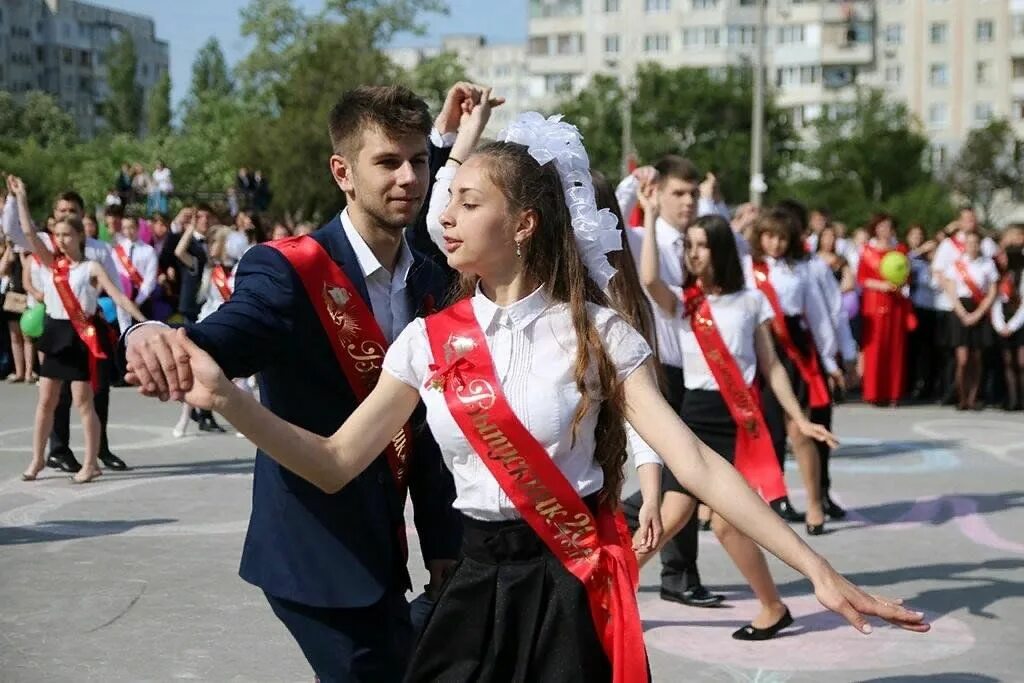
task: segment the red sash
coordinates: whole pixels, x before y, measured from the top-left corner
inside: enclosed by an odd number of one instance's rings
[[[65,257],[55,257],[52,266],[53,283],[70,321],[76,333],[89,350],[89,368],[90,382],[94,392],[98,391],[99,385],[98,362],[107,357],[100,346],[96,326],[84,313],[81,304],[71,288],[69,280],[70,274],[70,263]]]
[[[297,236],[269,242],[269,246],[279,251],[295,269],[320,320],[340,366],[357,398],[361,401],[367,397],[379,379],[382,363],[388,344],[369,307],[345,273],[313,237]],[[395,484],[404,503],[407,489],[407,468],[411,445],[411,428],[407,423],[392,439],[385,453]],[[407,542],[403,525],[400,535],[400,544],[407,559]]]
[[[966,287],[970,290],[972,298],[976,305],[980,305],[985,297],[985,293],[978,285],[971,276],[966,264],[961,260],[954,262],[954,266]]]
[[[231,298],[232,291],[229,280],[229,277],[222,265],[219,264],[214,266],[211,272],[211,282],[216,286],[222,297],[223,301],[227,301]]]
[[[962,242],[954,237],[949,238],[953,245],[960,254],[964,253],[966,248],[965,243],[966,242]]]
[[[643,636],[636,598],[639,573],[622,513],[604,505],[595,516],[542,447],[515,415],[502,392],[482,330],[475,318],[470,300],[466,299],[426,319],[426,328],[435,361],[427,385],[444,392],[450,412],[467,439],[522,516],[569,572],[576,576],[586,588],[596,632],[611,663],[614,683],[639,683],[648,681]]]
[[[114,246],[113,250],[123,268],[127,273],[132,284],[135,289],[140,289],[144,280],[142,275],[138,272],[128,255],[120,244]]]
[[[796,366],[801,376],[808,385],[810,394],[810,406],[814,408],[827,406],[830,402],[828,389],[818,362],[817,355],[812,348],[807,355],[802,354],[793,340],[786,326],[784,314],[776,292],[769,279],[769,268],[766,263],[754,261],[753,266],[753,273],[756,286],[767,298],[775,314],[772,324],[776,337],[786,354]]]
[[[735,467],[764,500],[769,502],[787,496],[787,490],[771,438],[760,407],[760,398],[755,386],[748,386],[734,357],[726,345],[717,327],[707,298],[702,290],[695,286],[687,289],[683,295],[684,315],[688,315],[694,335],[737,428]]]

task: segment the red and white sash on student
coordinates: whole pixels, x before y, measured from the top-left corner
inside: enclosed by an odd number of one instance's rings
[[[435,362],[426,385],[443,392],[452,416],[478,455],[522,516],[569,572],[578,578],[585,587],[596,631],[611,664],[614,683],[639,683],[648,681],[643,635],[636,598],[638,571],[622,512],[603,504],[595,516],[541,445],[515,415],[502,390],[483,333],[473,313],[471,301],[466,299],[426,319],[426,329]]]
[[[784,313],[776,291],[770,281],[768,263],[754,261],[753,266],[753,274],[756,286],[767,298],[775,314],[772,323],[776,337],[786,354],[795,365],[809,388],[811,408],[826,407],[830,402],[829,392],[813,346],[806,355],[798,349],[786,325]]]
[[[362,401],[369,395],[379,378],[383,360],[388,344],[369,306],[344,272],[314,238],[307,236],[297,236],[269,242],[269,246],[279,251],[295,269],[319,318],[340,366],[357,398]],[[407,423],[393,438],[384,452],[399,494],[404,502],[407,490],[407,471],[412,441],[411,426]],[[400,531],[400,543],[406,559],[408,552],[404,525]]]
[[[734,357],[726,345],[716,325],[708,299],[700,287],[694,286],[686,289],[683,294],[684,315],[689,318],[694,335],[737,428],[735,467],[764,500],[769,502],[787,496],[787,491],[782,472],[779,466],[772,440],[761,410],[760,396],[755,386],[748,386]]]
[[[985,297],[985,293],[971,275],[966,263],[962,260],[958,260],[954,263],[954,267],[965,285],[969,290],[976,305],[980,305]]]
[[[127,274],[131,283],[135,290],[140,289],[144,280],[143,276],[139,273],[121,244],[118,244],[113,247],[113,251],[121,265]]]
[[[961,254],[965,252],[966,247],[965,240],[961,241],[955,236],[949,238],[954,248]]]
[[[222,298],[225,302],[230,299],[232,292],[229,276],[223,266],[218,264],[213,267],[211,271],[211,281],[220,293]]]
[[[67,258],[62,256],[55,256],[51,267],[54,286],[76,333],[87,348],[89,353],[89,370],[90,382],[95,393],[99,388],[99,361],[108,358],[100,346],[96,327],[92,320],[86,316],[78,299],[70,286],[70,269],[71,265]]]

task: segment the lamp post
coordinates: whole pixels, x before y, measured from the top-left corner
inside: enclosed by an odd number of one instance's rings
[[[761,206],[763,194],[767,188],[763,173],[763,140],[765,93],[764,74],[766,58],[766,0],[758,0],[758,20],[756,32],[756,58],[754,64],[753,97],[753,110],[750,171],[750,201],[755,206]]]

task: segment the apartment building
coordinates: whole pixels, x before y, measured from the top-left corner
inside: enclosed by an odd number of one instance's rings
[[[854,97],[856,85],[880,86],[908,104],[933,141],[935,162],[947,163],[972,128],[998,116],[1009,116],[1024,131],[1024,0],[768,0],[766,22],[766,70],[778,105],[789,111],[797,129],[805,129],[814,119],[844,105]],[[639,63],[654,61],[669,67],[685,66],[713,68],[750,64],[755,58],[758,36],[758,0],[530,0],[527,58],[533,104],[547,105],[584,86],[595,73],[617,73],[626,83]]]
[[[102,103],[110,96],[104,59],[105,52],[123,31],[132,36],[136,49],[138,62],[136,80],[147,95],[169,65],[168,44],[156,38],[153,19],[75,0],[1,0],[0,5],[0,88],[21,96],[32,90],[41,90],[54,96],[61,107],[74,117],[81,133],[86,136],[94,136],[103,126]]]

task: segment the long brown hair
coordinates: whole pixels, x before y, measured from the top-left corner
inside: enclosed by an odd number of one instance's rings
[[[522,243],[522,259],[527,274],[543,285],[545,293],[551,300],[568,304],[577,338],[577,353],[574,375],[581,398],[574,415],[572,429],[574,441],[579,424],[590,408],[592,399],[586,380],[591,363],[595,361],[601,400],[595,432],[595,458],[604,473],[604,485],[600,498],[601,504],[617,505],[624,480],[623,470],[626,460],[626,441],[623,392],[615,367],[607,353],[587,308],[588,302],[608,307],[609,300],[590,278],[577,250],[559,175],[553,163],[541,165],[528,154],[526,146],[508,142],[493,142],[482,146],[473,154],[486,159],[485,169],[489,178],[503,194],[513,213],[531,209],[537,213],[539,227],[530,238]],[[472,296],[479,277],[464,274],[459,280],[456,299]]]

